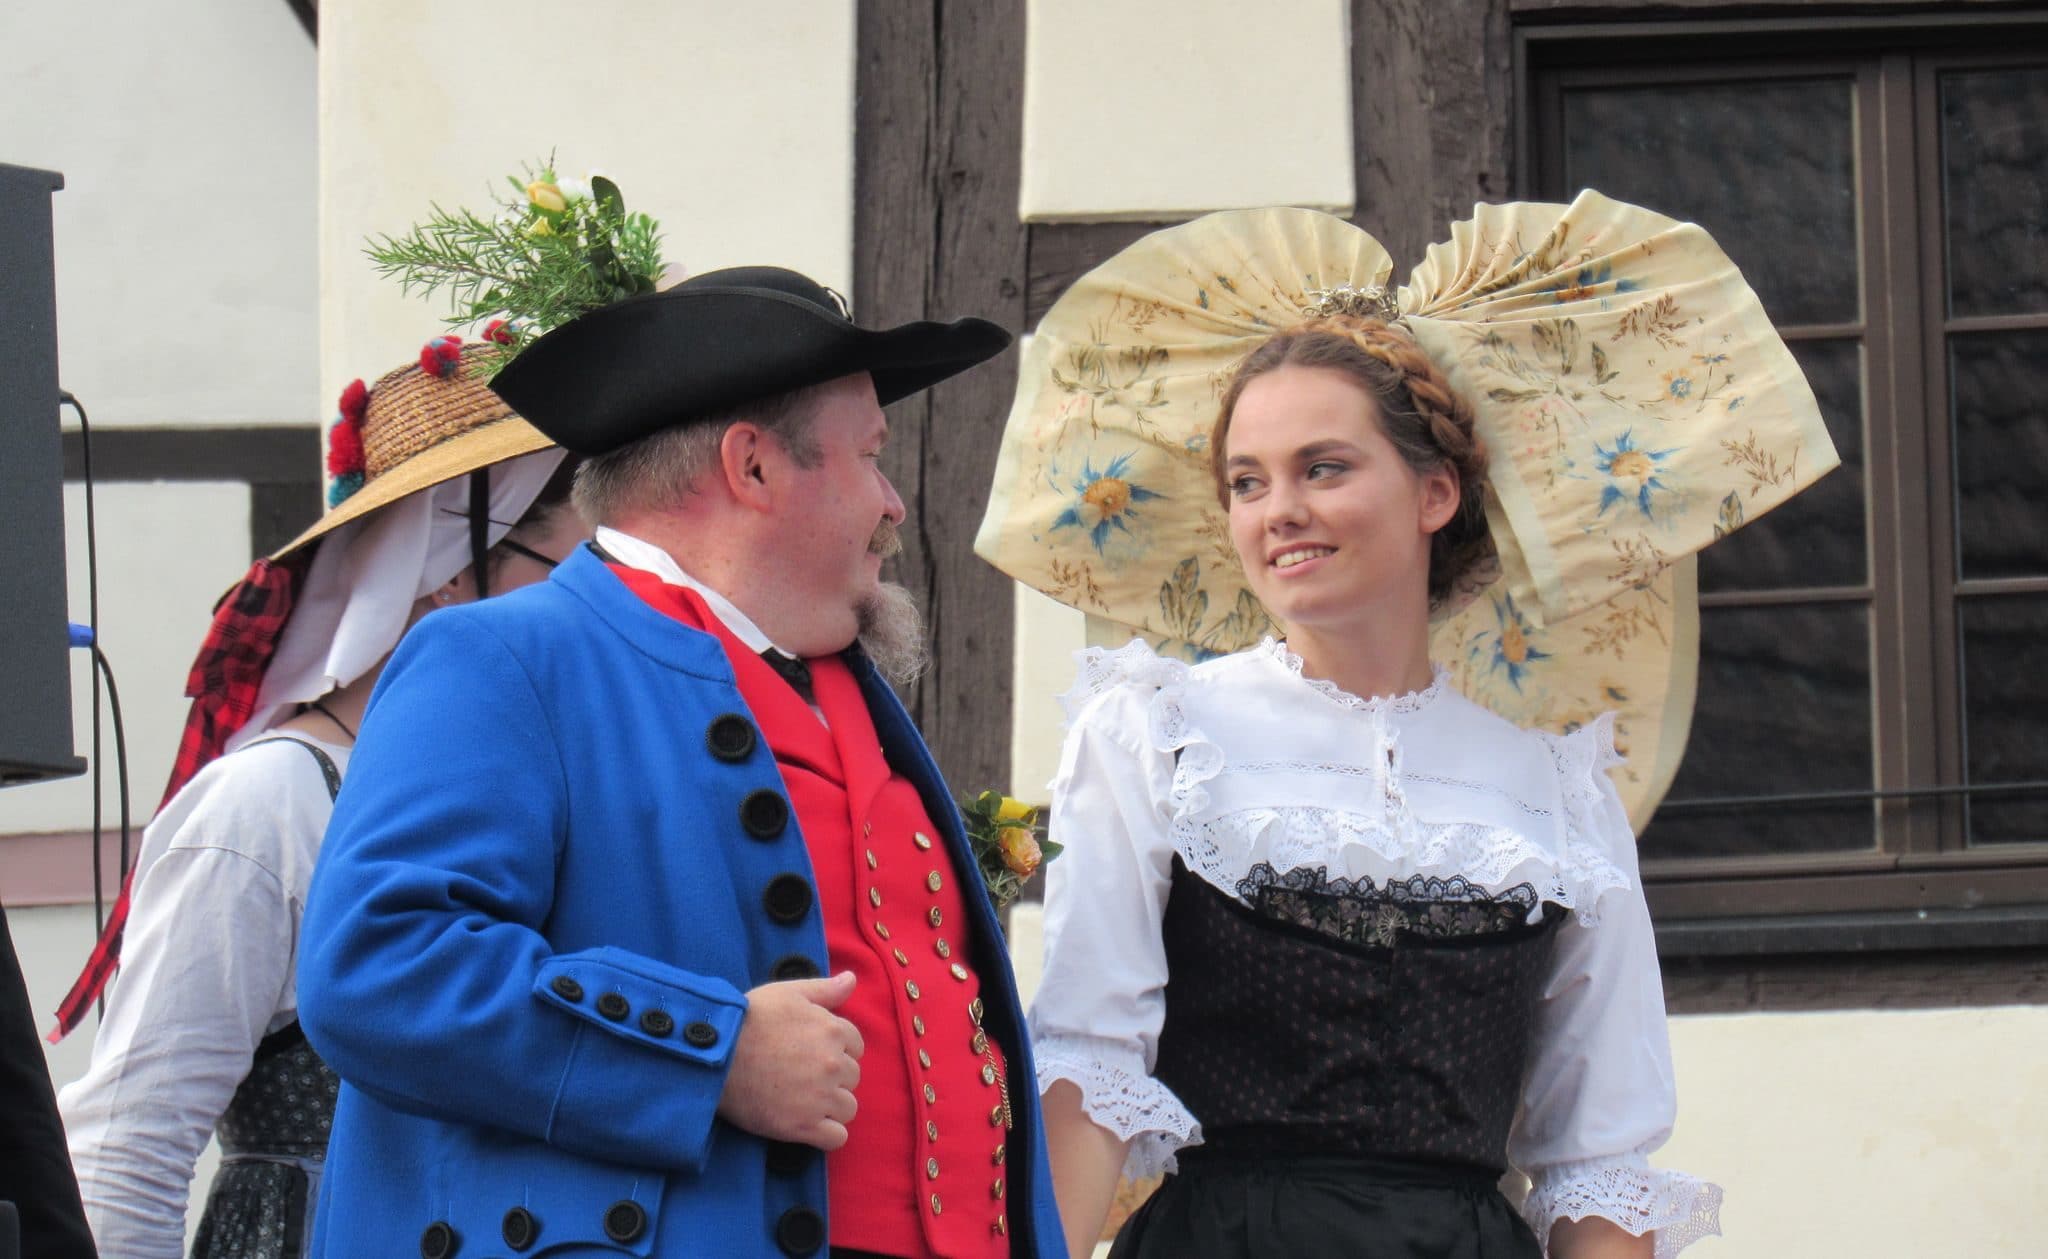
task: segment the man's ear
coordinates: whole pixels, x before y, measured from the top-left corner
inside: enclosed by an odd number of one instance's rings
[[[1456,514],[1461,502],[1461,486],[1456,470],[1447,463],[1420,475],[1420,524],[1423,532],[1433,534],[1446,526]]]
[[[769,483],[769,470],[766,459],[771,444],[765,431],[751,422],[737,421],[728,426],[719,443],[719,467],[729,493],[740,503],[758,510],[770,510],[773,505],[773,495]]]

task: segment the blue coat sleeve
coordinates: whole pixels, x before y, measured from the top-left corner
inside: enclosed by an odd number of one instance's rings
[[[556,953],[545,936],[570,809],[569,790],[546,705],[515,653],[477,619],[444,613],[429,617],[408,634],[377,686],[308,895],[298,967],[299,1016],[312,1045],[346,1082],[390,1106],[431,1117],[516,1132],[579,1155],[663,1169],[702,1169],[746,999],[732,984],[615,947]]]

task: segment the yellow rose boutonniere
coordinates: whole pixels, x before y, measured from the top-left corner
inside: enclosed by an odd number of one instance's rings
[[[968,836],[992,902],[999,909],[1014,900],[1041,865],[1057,857],[1063,846],[1047,839],[1038,809],[993,791],[985,791],[960,805]]]

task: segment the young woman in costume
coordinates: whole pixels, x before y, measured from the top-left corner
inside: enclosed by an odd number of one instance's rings
[[[419,362],[347,390],[330,440],[331,510],[277,555],[261,561],[221,602],[187,686],[194,700],[171,783],[92,961],[60,1013],[60,1032],[76,1026],[120,958],[87,1073],[59,1097],[88,1217],[101,1253],[135,1259],[171,1259],[184,1254],[189,1184],[208,1135],[218,1133],[223,1155],[191,1252],[204,1259],[289,1259],[304,1253],[337,1086],[297,1029],[293,963],[306,887],[364,709],[383,663],[409,626],[435,609],[538,582],[587,535],[568,504],[564,454],[496,398],[476,372],[484,349],[441,337],[428,344]]]
[[[1031,1016],[1055,1182],[1073,1255],[1089,1255],[1123,1171],[1172,1173],[1118,1234],[1116,1259],[1540,1259],[1650,1259],[1717,1231],[1718,1187],[1647,1163],[1672,1132],[1675,1094],[1659,971],[1629,820],[1614,781],[1613,719],[1584,714],[1570,734],[1523,728],[1460,693],[1433,653],[1432,625],[1500,574],[1555,574],[1626,586],[1573,568],[1570,544],[1604,513],[1614,540],[1640,524],[1675,557],[1695,548],[1683,522],[1642,523],[1650,478],[1590,485],[1582,519],[1565,491],[1546,502],[1527,489],[1592,469],[1569,454],[1581,436],[1613,455],[1665,416],[1614,381],[1655,364],[1649,347],[1582,348],[1635,304],[1637,262],[1712,249],[1699,232],[1598,198],[1518,232],[1475,230],[1433,256],[1399,300],[1384,289],[1385,256],[1357,229],[1306,211],[1233,212],[1163,233],[1085,277],[1049,316],[1026,363],[999,484],[978,548],[1024,581],[1178,647],[1185,660],[1140,642],[1084,653],[1051,806],[1051,836],[1067,846],[1047,885],[1046,968]],[[1746,310],[1742,331],[1779,378],[1754,385],[1765,440],[1789,434],[1824,471],[1832,455],[1810,397],[1758,310]],[[1497,628],[1452,642],[1533,695],[1552,644],[1502,597]],[[1575,244],[1575,228],[1623,257],[1609,276]],[[1559,397],[1580,409],[1551,431],[1536,404]],[[1511,1168],[1533,1183],[1519,1211],[1499,1187]],[[1481,424],[1443,361],[1493,406]],[[1285,633],[1221,655],[1268,617]],[[1509,505],[1494,500],[1488,469],[1513,480]],[[1487,373],[1520,371],[1524,390],[1492,386]],[[1570,362],[1523,347],[1578,345]]]

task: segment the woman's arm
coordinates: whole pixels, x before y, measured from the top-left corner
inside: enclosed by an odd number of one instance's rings
[[[1676,1116],[1676,1095],[1654,931],[1643,896],[1633,834],[1605,766],[1614,763],[1604,721],[1565,738],[1562,764],[1578,766],[1584,782],[1565,781],[1572,836],[1581,864],[1606,857],[1621,885],[1583,892],[1577,920],[1560,926],[1550,974],[1537,1013],[1536,1041],[1518,1119],[1508,1145],[1509,1160],[1533,1181],[1523,1214],[1553,1256],[1563,1259],[1674,1257],[1699,1237],[1718,1234],[1719,1187],[1680,1172],[1652,1167],[1648,1158],[1667,1141]]]
[[[1582,1220],[1559,1219],[1552,1226],[1548,1251],[1550,1259],[1651,1259],[1654,1252],[1654,1234],[1632,1235],[1615,1223],[1598,1216],[1589,1216]]]
[[[1042,1110],[1058,1208],[1071,1259],[1085,1259],[1092,1254],[1112,1204],[1129,1143],[1093,1122],[1085,1111],[1081,1091],[1072,1081],[1056,1080],[1042,1097]]]
[[[138,878],[122,970],[111,989],[86,1075],[63,1090],[59,1099],[86,1214],[101,1253],[147,1259],[176,1259],[183,1254],[188,1196],[197,1158],[245,1074],[288,985],[294,917],[288,894],[273,875],[242,854],[217,847],[173,847]]]

